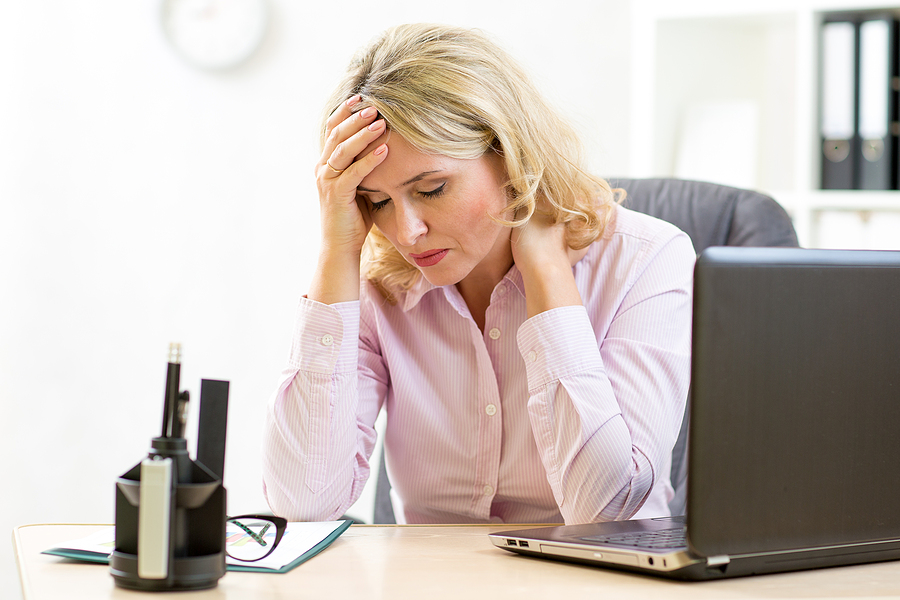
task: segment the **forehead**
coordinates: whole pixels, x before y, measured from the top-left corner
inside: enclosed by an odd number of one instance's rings
[[[399,135],[393,134],[389,131],[367,147],[360,156],[365,156],[383,143],[387,143],[388,149],[388,154],[384,161],[362,180],[360,186],[372,190],[385,191],[389,188],[398,186],[407,181],[424,173],[435,172],[442,172],[459,167],[461,163],[470,162],[441,155],[420,152]]]

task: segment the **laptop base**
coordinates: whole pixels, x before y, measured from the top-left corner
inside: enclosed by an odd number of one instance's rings
[[[699,581],[879,562],[900,560],[900,540],[887,540],[881,543],[848,544],[839,546],[761,553],[736,556],[699,557],[687,548],[654,551],[650,549],[618,553],[609,545],[597,546],[584,542],[583,537],[612,531],[619,532],[632,525],[637,529],[656,524],[658,520],[648,519],[634,521],[539,528],[498,532],[488,535],[496,547],[521,555],[646,574],[671,579]]]

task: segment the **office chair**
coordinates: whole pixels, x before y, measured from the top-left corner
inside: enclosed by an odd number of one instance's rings
[[[708,246],[774,246],[797,247],[799,243],[791,219],[783,208],[771,198],[761,193],[710,183],[667,178],[651,179],[609,178],[612,188],[623,188],[627,194],[623,206],[670,222],[689,235],[698,254]],[[671,481],[676,494],[669,504],[672,515],[685,514],[687,467],[687,435],[690,401],[688,405],[672,455]],[[376,483],[374,523],[394,523],[395,519],[389,495],[390,483],[388,479],[382,450],[381,463]]]

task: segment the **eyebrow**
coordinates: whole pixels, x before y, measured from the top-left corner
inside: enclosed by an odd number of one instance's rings
[[[442,170],[435,170],[423,172],[408,180],[402,183],[399,187],[404,187],[411,184],[416,182],[428,176],[433,174],[440,173]],[[364,192],[371,193],[379,193],[379,191],[366,188],[361,186],[357,186],[357,190]]]

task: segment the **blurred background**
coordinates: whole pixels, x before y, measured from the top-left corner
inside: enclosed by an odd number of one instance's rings
[[[355,51],[387,27],[404,22],[429,21],[484,28],[524,64],[549,99],[582,133],[592,170],[603,176],[704,175],[692,145],[718,117],[704,119],[695,102],[670,118],[701,124],[657,140],[672,147],[661,164],[658,149],[643,146],[645,124],[668,114],[640,95],[646,61],[638,0],[563,0],[528,4],[510,0],[296,2],[291,0],[260,0],[264,22],[259,37],[249,25],[258,14],[244,13],[232,33],[248,52],[231,67],[213,68],[197,63],[217,55],[191,56],[191,17],[169,32],[171,2],[160,0],[4,0],[0,5],[0,405],[5,434],[0,437],[0,528],[8,537],[15,526],[30,523],[112,523],[115,478],[139,461],[160,429],[168,342],[183,345],[182,386],[197,400],[201,378],[231,381],[225,481],[230,515],[265,510],[260,473],[264,410],[288,353],[294,307],[310,279],[318,244],[318,208],[312,170],[318,156],[317,128],[321,107]],[[839,211],[837,224],[801,241],[823,246],[889,247],[896,242],[896,211],[870,220]],[[761,160],[761,166],[723,172],[722,182],[761,188],[805,189],[793,173]],[[0,598],[18,598],[18,580],[10,542],[0,544]],[[654,45],[686,32],[671,26],[648,41],[647,52],[665,54]],[[759,116],[753,107],[737,102],[724,118]],[[371,489],[351,513],[371,521]],[[190,443],[196,442],[196,401],[187,427]],[[678,148],[686,149],[687,162],[676,160]]]

